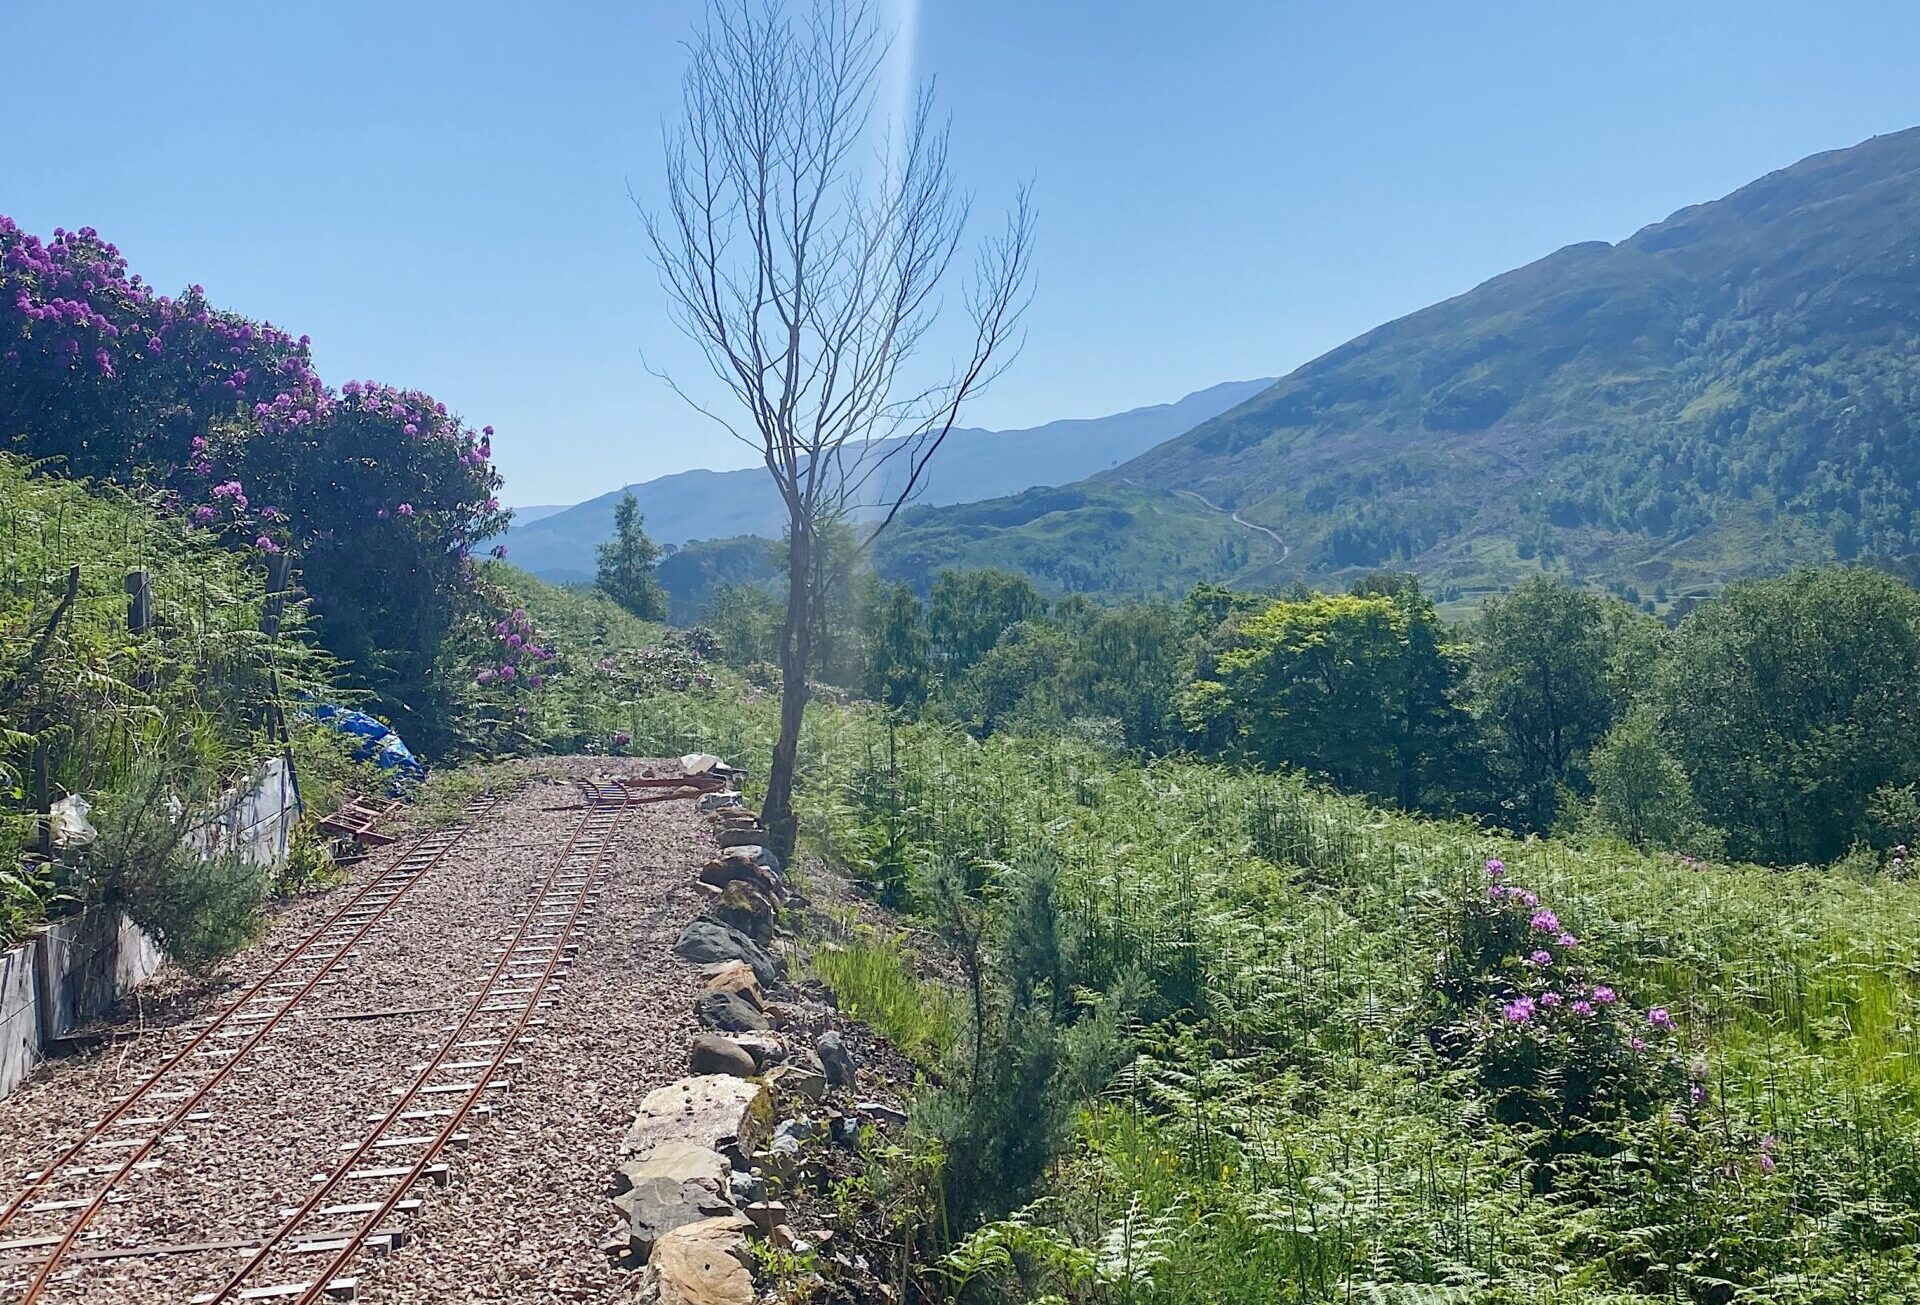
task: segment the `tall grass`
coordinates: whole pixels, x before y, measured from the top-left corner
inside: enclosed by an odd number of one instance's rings
[[[947,991],[916,976],[900,942],[866,928],[856,930],[847,941],[820,945],[811,956],[811,970],[835,992],[839,1009],[848,1016],[865,1021],[886,1036],[902,1053],[921,1064],[932,1064],[951,1049],[955,1041],[954,1017]]]

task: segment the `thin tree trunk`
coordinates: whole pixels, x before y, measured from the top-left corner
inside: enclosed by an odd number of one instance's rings
[[[770,766],[764,815],[771,848],[783,861],[791,859],[798,826],[792,804],[795,766],[808,691],[807,671],[809,667],[813,613],[810,600],[811,529],[802,516],[796,512],[790,528],[788,557],[789,595],[780,646],[781,688],[780,724]]]

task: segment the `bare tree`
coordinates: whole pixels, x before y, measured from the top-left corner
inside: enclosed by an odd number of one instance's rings
[[[927,369],[913,364],[941,308],[938,290],[961,251],[970,210],[948,173],[948,126],[935,118],[930,85],[901,122],[879,122],[875,104],[887,48],[865,0],[812,0],[795,16],[774,0],[710,0],[704,28],[691,43],[682,121],[667,133],[665,204],[641,210],[673,319],[699,347],[733,402],[706,406],[667,375],[677,393],[761,454],[788,510],[788,598],[780,642],[781,712],[764,813],[776,851],[790,855],[795,833],[792,792],[817,602],[815,551],[825,521],[859,519],[866,548],[922,488],[924,473],[966,402],[1010,363],[1026,300],[1033,219],[1024,188],[1002,228],[979,246],[963,297],[970,327],[948,361]]]

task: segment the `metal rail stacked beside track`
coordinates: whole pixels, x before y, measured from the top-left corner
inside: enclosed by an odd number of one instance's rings
[[[568,964],[574,933],[598,893],[617,830],[636,799],[625,785],[584,783],[585,815],[529,900],[516,930],[506,938],[493,968],[432,1055],[384,1113],[370,1117],[373,1126],[358,1142],[346,1148],[340,1162],[216,1290],[193,1297],[194,1305],[234,1300],[277,1300],[309,1305],[324,1295],[349,1300],[357,1291],[357,1278],[345,1275],[364,1250],[395,1246],[404,1235],[387,1222],[406,1204],[410,1190],[433,1169],[442,1150],[461,1136],[460,1127],[488,1091],[506,1086],[515,1047],[524,1040],[549,986]],[[276,1257],[293,1251],[333,1251],[332,1257],[317,1277],[250,1288],[243,1285]],[[391,1181],[383,1200],[327,1207],[326,1200],[344,1181],[377,1172]],[[412,1163],[388,1171],[355,1170],[375,1148],[403,1148],[415,1154]],[[359,1223],[344,1230],[312,1228],[313,1219],[356,1215]],[[424,1121],[439,1121],[435,1132],[417,1137],[396,1133],[397,1126],[421,1127]],[[492,1048],[491,1053],[463,1063],[452,1059],[461,1048]],[[414,1108],[419,1099],[451,1097],[450,1107]],[[477,1024],[486,1036],[470,1037]]]
[[[236,1000],[145,1077],[102,1118],[28,1179],[27,1185],[0,1210],[0,1232],[23,1214],[76,1210],[62,1233],[0,1243],[7,1250],[44,1251],[44,1257],[20,1300],[25,1305],[37,1299],[85,1229],[129,1174],[158,1165],[150,1157],[168,1136],[193,1120],[202,1101],[307,997],[314,992],[421,877],[437,866],[499,798],[485,793],[469,804],[462,822],[421,836],[398,860],[364,884]],[[106,1140],[116,1125],[134,1122],[131,1109],[147,1100],[173,1102],[169,1111],[137,1120],[142,1128],[151,1128],[119,1163],[97,1166],[81,1163],[84,1151]],[[95,1178],[103,1179],[90,1195],[76,1200],[36,1201],[36,1197],[60,1186]],[[238,1032],[234,1025],[250,1026],[237,1046],[208,1048],[209,1041]],[[190,1078],[202,1058],[219,1060],[202,1079]],[[312,967],[311,973],[289,976],[296,965]],[[155,1091],[163,1083],[183,1090]],[[82,1252],[86,1258],[100,1258],[101,1252]]]

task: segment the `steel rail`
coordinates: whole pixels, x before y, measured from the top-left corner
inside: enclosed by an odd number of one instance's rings
[[[266,985],[304,955],[375,889],[393,879],[422,849],[438,842],[425,862],[411,869],[389,898],[353,932],[301,987],[253,1031],[207,1080],[176,1105],[171,1114],[121,1162],[69,1224],[60,1241],[53,1245],[18,1305],[33,1305],[83,1230],[102,1209],[114,1188],[155,1150],[245,1058],[400,901],[409,887],[439,864],[473,826],[465,822],[423,836],[416,845],[356,893],[230,1007],[168,1059],[79,1140],[69,1146],[54,1163],[42,1169],[0,1215],[0,1229],[84,1149],[95,1142],[140,1099],[266,989]],[[465,814],[476,820],[500,800],[489,793],[472,801]]]
[[[415,1161],[355,1231],[349,1233],[339,1253],[305,1286],[293,1305],[311,1305],[327,1292],[339,1271],[349,1266],[422,1176],[502,1070],[524,1033],[566,952],[567,944],[614,845],[616,833],[633,802],[626,790],[595,789],[594,802],[553,863],[547,877],[531,897],[520,925],[506,944],[499,960],[441,1046],[387,1112],[292,1214],[215,1291],[194,1298],[215,1305],[231,1297],[319,1207],[429,1085],[458,1046],[507,973],[515,967],[514,958],[582,842],[599,817],[605,820],[590,865],[575,895],[567,920],[553,943],[547,962],[487,1067]]]

